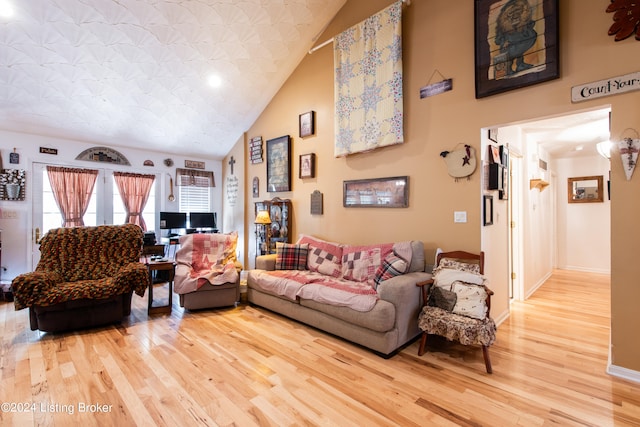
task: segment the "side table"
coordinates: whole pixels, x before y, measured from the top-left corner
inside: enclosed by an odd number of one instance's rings
[[[173,284],[175,273],[175,263],[172,261],[151,261],[146,264],[149,272],[150,281],[148,299],[148,315],[160,313],[171,313],[172,306]],[[160,306],[153,306],[154,271],[168,271],[168,278],[166,282],[168,283],[168,304]]]

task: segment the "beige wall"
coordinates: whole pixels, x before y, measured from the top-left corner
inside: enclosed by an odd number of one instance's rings
[[[306,57],[257,121],[247,132],[247,137],[262,136],[264,140],[288,134],[292,136],[292,192],[266,193],[266,164],[251,165],[245,158],[245,193],[247,197],[245,233],[253,235],[253,202],[277,196],[293,201],[292,236],[305,233],[343,242],[368,243],[415,239],[425,243],[428,258],[432,257],[436,247],[477,251],[481,248],[481,175],[477,170],[469,181],[453,182],[438,154],[461,143],[470,144],[480,151],[482,128],[611,105],[613,137],[620,136],[624,128],[640,129],[640,91],[577,104],[571,104],[570,91],[572,86],[638,71],[640,43],[632,39],[616,43],[607,33],[613,17],[604,12],[609,1],[560,1],[561,79],[477,100],[474,95],[473,1],[430,0],[413,2],[405,8],[403,36],[405,120],[405,144],[343,158],[333,158],[333,69],[332,50],[329,45]],[[634,203],[640,190],[640,178],[627,182],[619,161],[612,161],[612,276],[612,365],[640,372],[640,345],[634,330],[638,317],[634,302],[640,300],[640,287],[637,282],[633,255],[639,253],[638,228],[630,227],[640,213],[640,203]],[[407,174],[410,178],[410,201],[407,209],[347,209],[342,207],[342,180],[391,176]],[[390,4],[390,0],[349,0],[318,41],[323,41]],[[420,100],[419,89],[428,83],[435,70],[453,80],[453,91]],[[317,111],[317,135],[303,139],[298,138],[298,115],[309,110]],[[317,157],[316,179],[298,180],[298,155],[313,152]],[[315,189],[324,193],[324,215],[309,215],[309,196]],[[260,199],[252,199],[250,188],[253,176],[260,178]],[[467,224],[453,224],[453,211],[467,211]],[[502,296],[494,314],[500,315],[508,308]],[[253,245],[250,238],[246,258],[253,260]],[[491,253],[488,257],[503,257],[507,255]]]

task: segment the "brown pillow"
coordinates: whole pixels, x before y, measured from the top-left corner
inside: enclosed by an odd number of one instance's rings
[[[433,286],[429,298],[428,305],[438,307],[449,312],[453,310],[457,300],[457,296],[456,293],[439,287]]]

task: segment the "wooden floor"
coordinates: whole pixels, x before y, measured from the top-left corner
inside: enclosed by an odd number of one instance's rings
[[[147,299],[134,296],[133,314],[123,325],[76,333],[51,335],[29,330],[27,310],[15,312],[11,303],[0,303],[0,401],[21,412],[0,412],[0,425],[87,426],[198,426],[290,426],[294,425],[351,426],[395,425],[530,426],[554,425],[571,426],[640,426],[640,384],[606,375],[609,337],[609,276],[558,271],[526,302],[513,304],[512,315],[498,328],[498,340],[491,350],[494,374],[486,375],[480,349],[465,347],[430,338],[429,352],[419,358],[417,341],[387,361],[366,350],[261,309],[245,305],[235,308],[192,313],[181,310],[175,300],[172,315],[146,316]]]

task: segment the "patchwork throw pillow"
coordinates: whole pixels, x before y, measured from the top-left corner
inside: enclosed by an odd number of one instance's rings
[[[429,297],[428,305],[431,306],[440,308],[449,312],[453,310],[455,305],[457,301],[457,293],[441,288],[434,286],[431,290]]]
[[[375,274],[381,263],[380,248],[373,248],[360,251],[347,253],[342,256],[342,279],[360,282],[364,282],[375,279]]]
[[[341,260],[343,251],[342,246],[336,243],[329,242],[307,235],[301,235],[297,243],[300,244],[308,244],[309,247],[307,259],[307,267],[309,270],[334,277],[340,277],[342,273],[341,264]]]
[[[451,285],[451,291],[455,293],[457,298],[453,309],[453,313],[481,320],[485,318],[487,313],[487,308],[486,303],[487,293],[484,287],[472,284],[456,281]]]
[[[392,253],[385,257],[383,261],[381,266],[377,269],[374,280],[376,289],[380,282],[396,276],[401,275],[407,272],[409,265],[405,260],[398,256]]]
[[[279,242],[276,242],[276,259],[275,270],[307,270],[308,244],[291,244]]]

